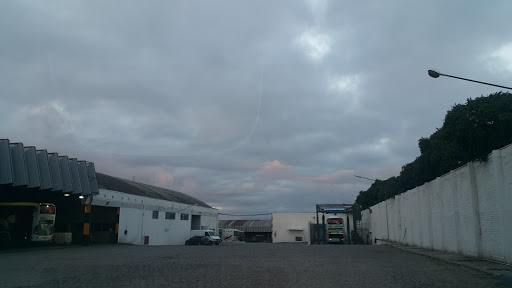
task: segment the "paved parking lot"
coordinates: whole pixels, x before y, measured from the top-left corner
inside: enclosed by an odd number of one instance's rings
[[[0,287],[411,287],[499,287],[500,281],[494,276],[473,269],[386,246],[358,246],[273,244],[223,243],[218,246],[137,246],[121,245],[34,249],[23,251],[9,251],[0,253]]]

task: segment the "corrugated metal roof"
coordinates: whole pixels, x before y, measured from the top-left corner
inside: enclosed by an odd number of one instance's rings
[[[38,150],[32,146],[24,146],[23,143],[12,143],[7,139],[0,139],[0,185],[11,185],[15,187],[23,187],[44,190],[49,190],[64,193],[73,193],[87,195],[94,194],[98,194],[98,190],[95,175],[94,165],[90,162],[82,161],[75,159],[70,159],[66,156],[60,156],[56,153],[49,153],[45,150]],[[80,168],[77,163],[81,163]]]
[[[351,208],[353,204],[317,204],[316,206],[317,212],[325,213],[330,214],[335,214],[337,213],[344,214]]]
[[[272,232],[271,227],[271,220],[219,220],[219,228],[228,228],[237,229],[246,232]]]
[[[193,205],[196,204],[203,207],[212,208],[211,206],[193,197],[180,192],[137,182],[115,177],[100,173],[96,173],[96,177],[99,188],[135,195],[181,203]]]

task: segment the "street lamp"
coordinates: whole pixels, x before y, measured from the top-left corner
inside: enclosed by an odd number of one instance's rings
[[[387,196],[386,189],[384,189],[385,197],[385,202],[386,212],[386,216],[387,234],[387,239],[389,242],[389,228],[388,213]],[[374,179],[361,176],[355,175],[353,176],[355,177],[372,181],[381,181],[378,179]]]
[[[473,80],[465,78],[455,76],[441,73],[434,70],[428,70],[428,75],[432,77],[433,78],[437,78],[440,76],[444,76],[458,79],[487,85],[503,88],[507,89],[512,90],[512,88],[510,87],[503,86],[489,83],[480,81]]]

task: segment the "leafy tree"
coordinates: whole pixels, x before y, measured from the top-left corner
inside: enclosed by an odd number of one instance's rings
[[[418,143],[421,154],[414,161],[403,166],[399,176],[380,181],[375,181],[368,190],[360,192],[355,202],[365,209],[393,196],[415,188],[467,163],[473,161],[486,161],[490,152],[512,143],[512,93],[497,92],[486,97],[468,98],[465,104],[456,104],[447,112],[442,127],[437,129],[429,138],[419,138]]]

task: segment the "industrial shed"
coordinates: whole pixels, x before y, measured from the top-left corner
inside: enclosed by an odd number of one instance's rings
[[[199,200],[183,193],[133,181],[97,173],[99,192],[92,200],[91,215],[91,236],[94,242],[114,242],[141,245],[182,245],[190,236],[191,230],[204,229],[214,229],[217,233],[218,210]]]

